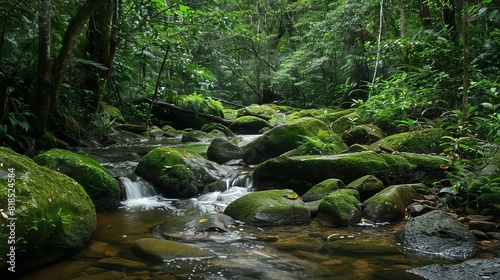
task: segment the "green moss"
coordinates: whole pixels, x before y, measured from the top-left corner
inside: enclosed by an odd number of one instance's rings
[[[428,153],[434,153],[438,154],[442,152],[443,148],[440,145],[442,137],[449,134],[444,129],[433,128],[429,129],[425,129],[391,135],[370,145],[370,149],[378,149],[379,145],[392,149],[399,152]]]
[[[260,137],[254,140],[244,147],[245,152],[244,161],[250,164],[256,164],[273,157],[278,156],[297,147],[299,145],[299,141],[303,139],[303,136],[308,136],[313,137],[317,135],[319,131],[328,129],[322,121],[312,118],[305,118],[293,121],[288,124],[276,127],[267,132]]]
[[[341,135],[355,125],[356,125],[360,124],[361,120],[359,115],[357,113],[353,112],[352,113],[345,115],[342,116],[337,119],[333,122],[332,122],[330,126],[333,131],[334,132],[340,135]]]
[[[297,195],[291,189],[283,189],[279,190],[270,190],[253,192],[237,199],[229,204],[223,213],[230,216],[234,219],[242,221],[254,225],[261,226],[280,225],[305,223],[309,220],[310,214],[302,200],[298,199],[288,199],[287,196],[292,195]]]
[[[20,155],[4,147],[0,147],[0,185],[7,186],[9,177],[14,179],[15,197],[4,187],[0,188],[0,207],[7,216],[17,219],[15,224],[16,242],[16,263],[20,266],[34,266],[54,261],[75,251],[82,248],[89,239],[96,226],[96,218],[94,206],[92,202],[81,185],[74,180],[67,176],[36,164],[31,159]],[[6,223],[0,223],[0,239],[5,241],[0,244],[0,261],[5,264],[10,245],[7,242],[8,229]],[[8,195],[15,200],[15,209],[10,213],[8,202]],[[16,267],[19,271],[23,267]]]
[[[365,175],[373,175],[383,181],[388,182],[396,178],[406,178],[411,177],[412,171],[415,166],[409,163],[404,157],[397,155],[386,155],[373,152],[358,152],[360,153],[345,154],[329,156],[310,156],[282,157],[271,159],[257,166],[253,176],[256,181],[255,185],[258,189],[260,185],[264,186],[270,184],[276,187],[283,187],[290,188],[300,194],[305,193],[308,189],[307,184],[316,184],[324,180],[331,178],[336,178],[346,182],[350,182]]]
[[[344,183],[341,180],[337,179],[330,178],[330,179],[325,180],[317,184],[307,191],[302,197],[304,201],[311,201],[318,200],[322,198],[332,192],[340,189],[345,187]]]
[[[359,194],[355,189],[341,189],[331,193],[321,200],[318,210],[318,218],[321,224],[328,226],[346,226],[360,221],[361,217],[360,206],[361,206]]]
[[[39,155],[33,159],[36,163],[67,175],[75,180],[83,186],[87,193],[92,199],[109,198],[120,199],[120,190],[118,181],[112,177],[110,173],[107,170],[94,160],[88,157],[65,150],[57,149],[53,149]]]
[[[269,121],[263,119],[258,117],[252,116],[243,116],[234,120],[230,127],[231,130],[237,133],[242,133],[253,134],[257,133],[261,130],[266,127],[270,127],[270,125]]]

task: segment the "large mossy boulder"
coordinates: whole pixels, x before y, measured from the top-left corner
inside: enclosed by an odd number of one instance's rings
[[[341,180],[337,179],[332,178],[325,180],[317,184],[310,189],[304,194],[302,196],[303,201],[306,202],[314,201],[319,200],[323,198],[330,193],[345,187],[344,183]]]
[[[93,201],[98,211],[105,211],[115,209],[119,206],[120,198],[121,193],[119,183],[109,172],[96,161],[91,158],[65,150],[59,149],[52,149],[35,157],[33,160],[38,164],[67,175],[75,180],[82,186]]]
[[[260,132],[263,128],[269,127],[271,126],[269,122],[269,121],[263,119],[258,117],[252,116],[242,116],[233,121],[229,128],[234,132],[238,134],[256,134]]]
[[[431,184],[438,180],[446,178],[445,170],[440,169],[440,165],[450,163],[445,159],[439,156],[423,155],[387,154],[370,151],[335,155],[313,156],[296,156],[288,157],[282,156],[265,161],[257,166],[254,173],[254,186],[257,190],[290,188],[301,195],[305,193],[314,185],[329,178],[336,178],[345,182],[351,182],[365,175],[373,175],[382,181],[386,185],[390,185],[406,183],[418,183]]]
[[[197,153],[192,151],[188,151],[182,148],[159,147],[152,150],[141,159],[136,168],[135,173],[150,182],[164,195],[170,198],[187,198],[196,196],[199,192],[199,189],[208,184],[224,178],[228,178],[233,174],[232,170],[228,168],[211,161],[207,160]]]
[[[297,197],[296,193],[289,189],[283,189],[281,190],[273,190],[253,192],[245,195],[237,199],[229,204],[224,211],[224,214],[231,216],[233,219],[241,221],[254,226],[274,226],[295,225],[308,223],[311,217],[310,213],[301,199]]]
[[[392,222],[402,220],[405,218],[406,207],[412,203],[414,199],[420,199],[420,192],[427,190],[427,186],[418,183],[416,184],[411,184],[393,185],[386,188],[374,196],[371,197],[364,201],[362,205],[362,212],[364,217],[374,222]]]
[[[396,239],[405,249],[410,251],[441,256],[446,258],[465,259],[476,256],[479,251],[479,247],[475,236],[468,229],[465,225],[461,223],[453,216],[441,210],[435,210],[410,220],[396,234]]]
[[[363,124],[359,125],[356,125],[347,130],[342,133],[342,140],[349,146],[356,144],[361,144],[366,145],[371,144],[384,138],[384,134],[380,128],[372,124]]]
[[[244,161],[249,164],[257,164],[271,158],[276,157],[299,146],[299,142],[303,136],[315,137],[320,130],[328,130],[327,126],[322,121],[312,118],[302,118],[274,128],[270,130],[246,145],[243,149],[245,150]]]
[[[443,148],[440,146],[442,137],[449,134],[446,130],[438,128],[428,128],[430,129],[425,129],[395,134],[386,137],[370,145],[370,149],[377,149],[381,146],[400,152],[405,152],[427,154],[433,153],[438,154],[442,152]]]
[[[338,133],[336,134],[341,135],[346,131],[350,130],[353,126],[358,125],[361,123],[361,119],[359,115],[355,112],[352,112],[352,113],[342,116],[337,119],[330,124],[330,126],[333,132]]]
[[[230,160],[243,158],[244,151],[238,146],[227,140],[223,138],[215,138],[210,144],[207,150],[207,158],[220,164],[224,163]]]
[[[5,147],[0,147],[0,208],[2,209],[3,221],[0,225],[0,252],[0,278],[4,278],[6,270],[10,267],[15,266],[14,270],[18,273],[57,261],[83,248],[96,228],[96,215],[93,203],[81,185],[70,177],[37,164],[27,157],[20,155]],[[15,263],[10,263],[12,254],[15,254]],[[14,253],[11,248],[15,247]]]
[[[337,227],[348,226],[359,222],[362,217],[360,209],[361,204],[358,191],[351,189],[341,189],[331,193],[322,199],[319,205],[317,213],[317,220],[321,225],[331,227]]]

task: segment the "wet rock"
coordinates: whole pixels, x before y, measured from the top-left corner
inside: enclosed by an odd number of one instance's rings
[[[452,216],[441,210],[436,210],[408,221],[405,226],[396,233],[396,238],[405,249],[412,251],[428,254],[439,255],[443,257],[459,259],[464,259],[476,256],[479,250],[475,236],[468,230],[466,226],[459,222]]]
[[[336,255],[341,254],[346,254],[350,255],[354,254],[359,255],[363,255],[372,254],[380,256],[381,255],[390,255],[401,254],[401,251],[395,243],[381,236],[373,236],[369,234],[361,234],[363,235],[340,238],[336,238],[331,242],[324,244],[321,250],[327,253]]]
[[[346,186],[346,188],[354,189],[358,191],[360,196],[361,201],[363,201],[376,194],[385,188],[384,184],[381,180],[376,177],[372,175],[367,175],[353,181]]]
[[[451,279],[458,280],[469,280],[492,279],[500,279],[500,258],[494,258],[492,259],[474,259],[465,261],[459,264],[449,265],[435,264],[411,269],[407,272],[423,277],[424,279],[433,280]]]
[[[388,187],[376,195],[364,201],[361,208],[364,217],[374,222],[392,222],[404,219],[407,206],[411,204],[413,200],[419,198],[419,194],[415,191],[419,188],[426,188],[426,186],[422,184],[405,184],[401,185],[394,185]]]
[[[487,232],[488,237],[492,239],[500,240],[500,232]]]
[[[414,131],[390,135],[370,145],[370,148],[377,149],[381,146],[400,152],[406,152],[426,154],[434,153],[437,154],[441,153],[444,149],[440,145],[441,141],[441,137],[448,135],[446,130],[439,128],[431,128],[429,129],[425,129]]]
[[[220,164],[224,163],[230,160],[238,159],[242,159],[244,153],[242,149],[236,145],[225,139],[221,138],[215,138],[210,144],[207,150],[207,158]]]
[[[162,262],[182,258],[199,258],[210,257],[215,256],[211,253],[203,250],[184,244],[178,242],[165,240],[154,238],[142,238],[135,241],[131,244],[131,251],[140,256],[160,263],[164,263]]]
[[[235,135],[234,134],[229,128],[222,124],[218,123],[209,123],[211,124],[206,124],[202,126],[201,131],[204,132],[211,134],[217,134],[219,133],[214,131],[219,131],[223,133],[226,137],[232,137]]]
[[[302,194],[302,198],[304,202],[308,202],[322,199],[324,197],[330,193],[345,187],[344,183],[340,180],[331,178],[321,182],[317,184],[310,189],[303,195]]]
[[[342,140],[346,141],[346,144],[350,146],[354,144],[363,144],[367,145],[377,141],[384,138],[384,134],[380,128],[372,124],[364,124],[360,125],[356,125],[352,127],[348,130],[344,131],[342,135]]]
[[[163,137],[164,133],[164,131],[158,127],[157,126],[153,126],[148,130],[148,134],[151,138],[156,139],[161,139]]]
[[[431,211],[436,210],[436,208],[430,207],[424,204],[421,204],[416,202],[411,204],[405,209],[410,217],[415,217],[420,216]]]
[[[470,220],[467,224],[470,230],[477,230],[485,232],[494,231],[496,228],[496,224],[492,222],[483,221],[479,220]]]
[[[229,230],[234,227],[235,223],[234,219],[227,215],[219,213],[215,213],[217,214],[212,214],[200,217],[200,219],[194,220],[186,224],[185,231],[197,233],[215,232],[219,233],[231,231]]]
[[[96,161],[88,157],[68,151],[59,149],[52,149],[37,156],[33,160],[38,164],[44,166],[64,174],[72,178],[76,181],[83,187],[94,203],[98,211],[106,211],[115,209],[119,206],[120,198],[120,191],[119,182],[103,167]]]
[[[360,209],[361,203],[359,199],[359,194],[356,190],[350,189],[341,189],[331,193],[322,199],[317,212],[317,219],[322,226],[335,227],[348,226],[359,222],[362,217]]]
[[[269,121],[263,119],[258,117],[252,116],[243,116],[238,118],[233,121],[229,128],[233,131],[238,134],[256,134],[264,128],[269,127],[271,126],[269,122]]]
[[[258,190],[289,188],[301,195],[305,193],[314,185],[329,178],[336,178],[345,182],[351,182],[366,175],[372,175],[383,181],[385,185],[392,185],[406,183],[430,183],[435,182],[437,178],[444,178],[447,174],[439,168],[440,164],[449,162],[441,157],[425,155],[399,155],[381,154],[372,151],[355,153],[334,155],[315,156],[294,156],[288,157],[282,156],[268,160],[256,167],[254,174],[254,187]]]
[[[176,198],[187,198],[196,196],[199,193],[198,188],[221,179],[230,177],[234,172],[227,167],[222,166],[214,162],[205,159],[197,153],[180,148],[159,147],[152,150],[140,160],[136,168],[135,173],[153,184],[161,193],[167,197]]]
[[[7,254],[11,253],[11,246],[8,242],[8,235],[15,231],[17,238],[15,245],[15,271],[24,271],[54,262],[84,248],[96,227],[96,216],[94,206],[90,198],[80,184],[68,176],[39,165],[27,157],[20,155],[5,147],[0,147],[0,199],[4,222],[0,223],[0,239],[5,241],[0,243],[0,278],[3,278],[9,260]],[[9,191],[9,182],[15,191],[15,209],[7,207],[7,202],[11,203],[13,191]],[[10,227],[11,221],[15,221],[15,230]],[[5,216],[18,219],[17,220],[4,220]],[[9,178],[16,181],[8,181]]]
[[[97,261],[99,264],[122,267],[135,268],[145,268],[148,266],[145,263],[132,260],[119,257],[111,257],[107,258],[101,259]]]
[[[308,223],[311,216],[309,211],[302,200],[291,189],[283,189],[279,190],[273,190],[252,192],[237,199],[229,204],[223,213],[230,216],[234,219],[256,226],[273,226],[294,225]]]
[[[486,233],[479,230],[470,230],[470,231],[476,238],[476,239],[480,240],[484,240],[488,239],[488,235]]]
[[[224,136],[223,132],[218,131],[217,134],[207,133],[202,131],[196,130],[186,131],[182,136],[181,141],[182,143],[195,142],[203,142],[213,138],[216,136]]]
[[[322,121],[312,118],[302,118],[286,124],[275,127],[246,145],[243,149],[245,150],[244,161],[248,164],[257,164],[271,158],[276,157],[299,146],[298,141],[302,140],[303,135],[313,137],[317,135],[320,130],[328,130],[328,127]]]

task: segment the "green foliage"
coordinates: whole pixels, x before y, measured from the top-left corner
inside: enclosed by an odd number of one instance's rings
[[[116,120],[116,118],[114,118],[109,114],[105,112],[94,115],[92,122],[92,128],[94,129],[95,133],[95,134],[100,141],[105,140],[107,140],[110,135],[114,133],[113,125]]]
[[[198,113],[201,113],[213,115],[221,117],[224,117],[223,111],[224,107],[221,102],[215,100],[209,97],[207,98],[201,94],[195,93],[189,95],[183,95],[178,97],[175,101],[176,104],[184,108],[192,110]]]
[[[453,186],[449,187],[443,187],[439,192],[451,195],[448,199],[450,201],[457,201],[461,205],[456,205],[470,210],[468,211],[478,211],[484,214],[496,214],[500,213],[500,177],[491,178],[486,176],[478,178],[471,172],[463,168],[459,168],[459,170],[449,176]]]
[[[316,137],[305,136],[301,136],[302,138],[298,147],[297,146],[297,151],[299,155],[331,155],[339,153],[339,149],[337,145],[338,141],[338,137],[330,131],[326,130],[320,130]]]

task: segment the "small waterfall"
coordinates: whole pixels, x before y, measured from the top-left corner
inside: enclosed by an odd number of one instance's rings
[[[153,186],[146,181],[139,177],[138,177],[136,181],[132,181],[131,179],[125,177],[121,177],[120,180],[124,188],[126,200],[121,202],[124,208],[131,210],[139,210],[162,209],[167,209],[176,212],[179,210],[176,207],[172,206],[172,202],[177,200],[175,199],[166,199],[159,195],[158,194]]]
[[[149,197],[157,196],[158,195],[156,191],[152,185],[147,182],[143,180],[139,180],[134,182],[128,178],[124,177],[121,177],[120,180],[122,184],[124,187],[125,195],[127,200],[138,199]]]
[[[208,213],[223,212],[226,206],[233,201],[251,191],[252,187],[253,180],[252,176],[252,172],[245,171],[239,173],[232,179],[228,179],[224,180],[226,188],[225,190],[216,191],[207,193],[201,195],[195,199],[197,206],[202,212]]]

